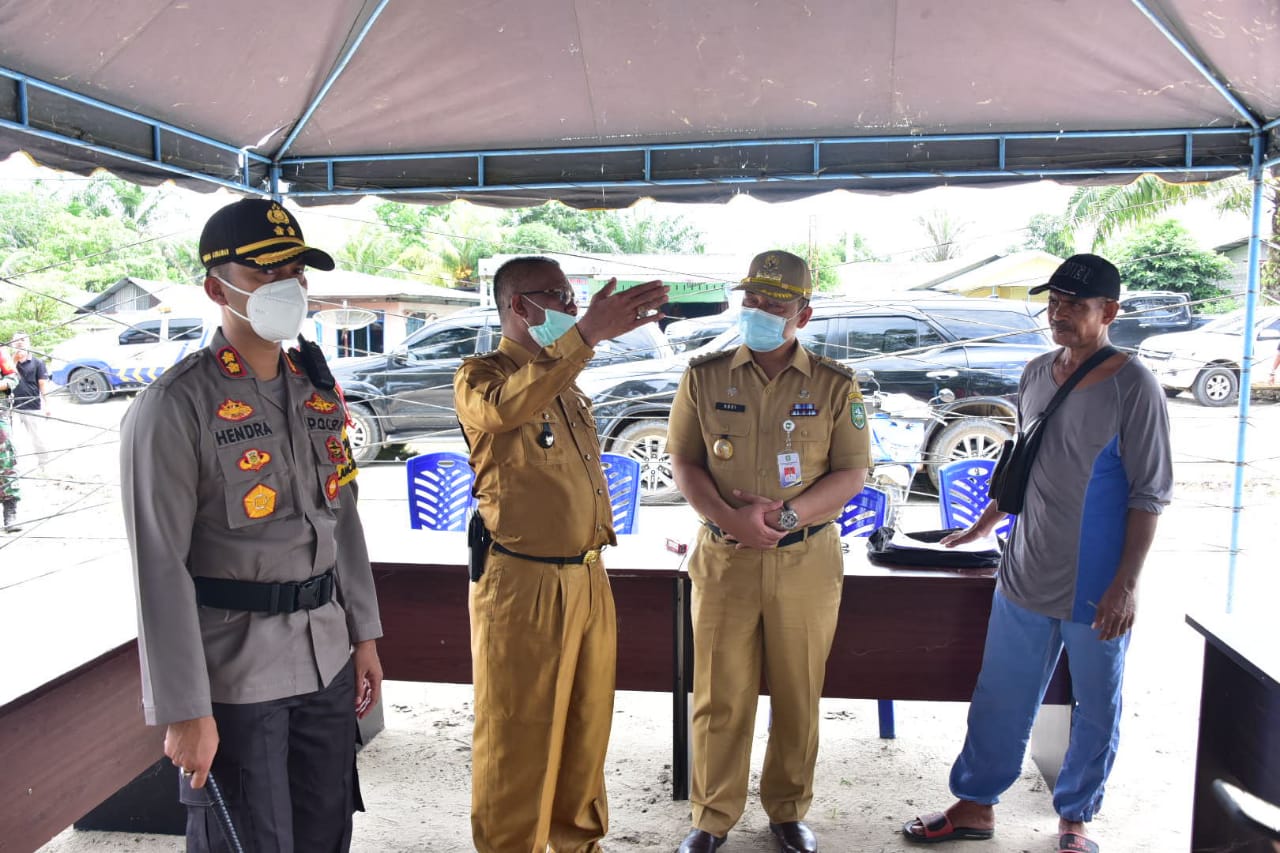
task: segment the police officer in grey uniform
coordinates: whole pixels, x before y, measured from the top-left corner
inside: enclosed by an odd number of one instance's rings
[[[382,631],[362,526],[356,509],[355,469],[345,435],[345,407],[317,348],[310,344],[285,352],[280,343],[295,337],[306,314],[305,266],[333,269],[332,257],[306,245],[294,216],[273,200],[249,199],[225,206],[208,221],[200,238],[205,293],[221,307],[222,325],[208,346],[172,367],[138,397],[122,422],[122,495],[136,583],[145,721],[166,727],[164,753],[183,771],[182,798],[188,805],[187,851],[227,850],[204,788],[211,767],[246,851],[317,853],[349,850],[353,810],[361,807],[355,769],[357,721],[379,698],[382,674],[374,641]]]

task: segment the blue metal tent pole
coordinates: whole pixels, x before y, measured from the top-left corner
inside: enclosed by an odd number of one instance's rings
[[[1263,203],[1263,165],[1266,149],[1267,134],[1259,132],[1253,136],[1253,164],[1250,170],[1250,178],[1253,184],[1251,225],[1249,241],[1247,283],[1239,399],[1237,440],[1233,492],[1231,532],[1227,586],[1226,611],[1233,612],[1237,563],[1240,548],[1239,539],[1245,469],[1245,453],[1251,393],[1252,364],[1254,355],[1254,329],[1256,309],[1259,295],[1259,266],[1261,243],[1261,226]]]
[[[289,149],[299,135],[336,81],[345,69],[366,36],[389,2],[389,0],[380,0],[378,5],[367,19],[359,32],[349,45],[315,96],[280,147],[276,155],[277,162]]]

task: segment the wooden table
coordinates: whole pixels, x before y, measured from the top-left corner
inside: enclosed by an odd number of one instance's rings
[[[1223,779],[1269,802],[1280,803],[1280,651],[1272,622],[1256,617],[1217,615],[1187,616],[1187,622],[1205,637],[1205,652],[1193,807],[1191,849],[1271,853],[1272,845],[1232,821],[1211,791],[1213,779]]]
[[[142,724],[136,642],[131,640],[0,706],[0,852],[29,853],[142,773],[161,756],[161,731]],[[994,581],[991,572],[956,572],[883,569],[867,565],[861,540],[852,540],[835,642],[828,664],[825,696],[848,698],[968,701],[979,668]],[[465,683],[471,680],[465,549],[461,534],[419,533],[369,537],[386,635],[378,646],[389,679]],[[673,785],[676,798],[687,798],[688,752],[688,700],[692,679],[688,613],[689,588],[682,557],[666,552],[662,537],[632,537],[605,555],[619,614],[618,689],[671,692],[673,720]],[[1070,701],[1062,665],[1046,701]]]
[[[824,696],[840,698],[969,701],[980,667],[994,584],[994,570],[940,571],[879,568],[867,562],[862,539],[851,539],[837,630],[827,668]],[[618,689],[671,692],[673,700],[673,793],[676,799],[688,798],[688,700],[693,674],[689,620],[689,582],[678,557],[656,547],[656,541],[636,541],[604,552],[618,613]],[[457,535],[425,533],[421,548],[372,549],[385,635],[378,645],[386,677],[398,680],[470,683],[471,677],[467,599],[469,584]],[[1071,694],[1064,660],[1050,686],[1046,702],[1068,704]],[[438,560],[411,559],[422,554],[440,555]]]

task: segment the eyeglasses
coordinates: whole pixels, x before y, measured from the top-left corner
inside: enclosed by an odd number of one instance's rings
[[[575,295],[570,291],[559,289],[545,289],[543,290],[525,291],[524,295],[544,294],[554,296],[562,305],[566,306],[576,303]]]

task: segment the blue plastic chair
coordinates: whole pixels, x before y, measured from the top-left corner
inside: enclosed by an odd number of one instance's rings
[[[474,476],[466,456],[451,452],[438,452],[411,457],[406,464],[408,483],[408,498],[411,528],[444,531],[466,531],[469,512],[475,505],[471,492]]]
[[[839,525],[841,538],[850,535],[861,537],[869,536],[876,529],[884,525],[888,516],[890,499],[886,492],[875,487],[867,486],[846,504],[837,521]]]
[[[867,537],[878,528],[885,524],[889,510],[889,497],[887,493],[875,487],[867,486],[846,504],[837,521],[840,527],[840,536]],[[878,710],[880,737],[889,739],[896,738],[893,704],[892,700],[878,700]]]
[[[637,529],[641,466],[637,460],[620,454],[604,453],[601,457],[601,462],[608,486],[612,512],[614,532],[619,535],[635,533]]]
[[[943,528],[967,528],[980,517],[989,500],[990,480],[995,467],[995,461],[987,459],[964,459],[951,462],[939,468],[939,503]],[[1013,523],[1013,517],[1007,516],[996,526],[996,535],[1007,536]]]

